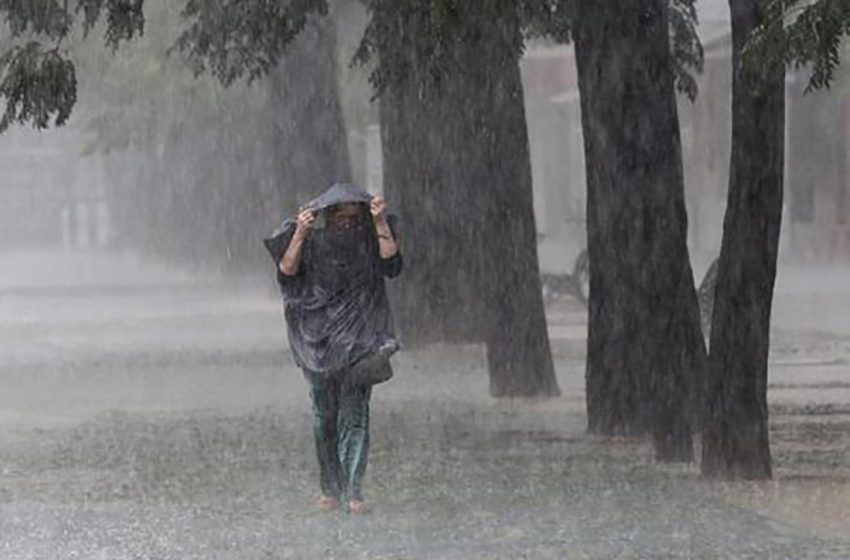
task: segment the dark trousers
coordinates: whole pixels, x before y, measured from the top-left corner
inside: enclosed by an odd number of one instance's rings
[[[343,376],[304,372],[310,384],[310,392],[314,417],[314,435],[319,468],[320,489],[323,496],[363,500],[362,482],[366,469],[369,445],[369,403],[372,387],[352,385],[345,382]]]

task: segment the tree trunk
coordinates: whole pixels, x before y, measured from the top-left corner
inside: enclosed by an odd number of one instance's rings
[[[236,274],[257,273],[268,279],[269,260],[261,241],[286,215],[293,215],[302,203],[335,183],[351,179],[345,126],[338,96],[335,25],[331,18],[314,18],[285,51],[284,56],[263,85],[268,88],[265,101],[257,95],[235,104],[233,89],[219,93],[225,110],[205,116],[203,104],[188,122],[175,121],[160,140],[145,147],[144,158],[132,157],[122,158],[127,169],[139,168],[135,176],[125,185],[118,201],[127,219],[117,221],[124,240],[136,248],[196,268]]]
[[[229,155],[227,163],[218,175],[218,181],[223,181],[217,214],[222,221],[219,235],[224,235],[217,251],[226,261],[228,271],[241,275],[247,269],[267,271],[268,255],[259,241],[285,216],[295,216],[299,207],[337,182],[349,182],[352,176],[345,123],[339,95],[336,24],[332,17],[312,17],[306,26],[287,48],[277,66],[268,77],[268,99],[266,109],[241,116],[265,143],[245,134],[238,140],[229,139],[229,129],[245,125],[238,122],[241,115],[235,115],[232,127],[218,127],[217,153]]]
[[[711,336],[706,417],[703,424],[702,474],[709,477],[764,479],[771,477],[767,400],[767,377],[770,319],[777,260],[783,196],[784,119],[784,72],[777,72],[756,94],[742,79],[740,64],[742,50],[750,33],[762,21],[758,0],[730,0],[733,46],[732,142],[728,198],[719,265]]]
[[[688,409],[693,399],[692,384],[706,353],[699,329],[699,310],[686,243],[687,224],[680,138],[668,34],[667,1],[645,0],[626,5],[580,0],[577,4],[574,34],[581,100],[587,174],[587,210],[588,250],[591,264],[587,371],[586,376],[588,431],[606,435],[652,433],[659,460],[687,461],[692,458],[691,422]]]
[[[272,155],[274,163],[274,174],[283,208],[273,209],[278,212],[294,213],[298,206],[305,203],[335,183],[351,181],[351,167],[344,119],[339,96],[336,55],[336,30],[334,20],[329,17],[314,17],[286,50],[278,66],[270,75],[270,102],[268,119],[273,123]]]
[[[473,182],[479,194],[485,222],[480,230],[485,234],[479,241],[482,257],[479,283],[486,298],[487,326],[487,352],[490,375],[490,392],[493,397],[530,397],[559,395],[552,359],[542,295],[537,249],[529,144],[520,71],[517,60],[511,49],[510,32],[519,35],[519,25],[503,34],[483,34],[487,43],[470,51],[475,53],[484,73],[479,75],[478,97],[468,94],[467,103],[474,100],[480,109],[472,144],[484,152],[476,155],[474,165],[480,179]]]
[[[452,46],[455,66],[446,70],[437,82],[417,64],[415,44],[407,44],[411,73],[404,81],[390,83],[381,100],[386,190],[389,200],[401,211],[403,244],[408,266],[396,308],[405,338],[423,342],[486,342],[492,395],[498,397],[552,396],[559,394],[547,334],[538,267],[529,150],[518,56],[511,48],[519,33],[518,21],[486,22],[466,14],[466,26],[487,26],[482,32],[466,34]],[[417,37],[420,22],[408,13],[395,20],[403,23],[394,27],[404,37]]]
[[[395,320],[407,346],[422,346],[444,342],[483,342],[473,264],[482,257],[469,251],[470,218],[476,219],[477,208],[470,205],[467,197],[474,188],[457,176],[457,171],[462,171],[461,152],[455,145],[462,137],[456,113],[448,116],[452,109],[450,96],[431,87],[420,76],[411,76],[406,82],[388,85],[380,100],[385,192],[390,207],[401,215],[400,241],[405,258],[404,280],[391,285]]]
[[[182,217],[182,222],[199,221],[184,234],[185,252],[192,251],[193,232],[208,230],[201,248],[201,263],[235,275],[255,271],[268,274],[268,255],[260,241],[285,217],[295,215],[298,208],[336,182],[350,181],[351,173],[345,125],[339,95],[337,76],[335,23],[331,17],[314,17],[288,47],[278,65],[268,77],[266,106],[232,113],[211,125],[201,139],[218,158],[208,163],[198,160],[192,173],[194,187],[186,190],[192,196],[183,206],[188,213]],[[206,206],[207,212],[197,213],[198,205]]]

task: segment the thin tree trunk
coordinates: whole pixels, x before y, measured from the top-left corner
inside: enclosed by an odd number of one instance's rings
[[[771,477],[767,400],[767,379],[770,319],[777,260],[783,196],[784,118],[785,91],[783,72],[776,72],[757,94],[742,79],[740,64],[742,50],[750,33],[762,21],[758,0],[730,0],[733,46],[732,144],[728,198],[720,257],[711,335],[707,405],[703,429],[702,474],[709,477],[764,479]]]
[[[692,457],[691,423],[688,409],[693,399],[693,383],[706,353],[699,330],[699,311],[687,249],[687,229],[681,149],[668,35],[667,4],[665,0],[644,0],[628,5],[578,0],[574,30],[586,156],[588,250],[591,262],[587,372],[586,377],[588,431],[607,435],[652,433],[658,458],[667,461],[689,461]]]

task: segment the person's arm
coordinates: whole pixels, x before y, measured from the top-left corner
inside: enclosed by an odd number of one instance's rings
[[[387,218],[387,208],[386,203],[383,198],[375,196],[370,203],[370,210],[372,214],[379,245],[379,250],[381,259],[386,260],[390,259],[397,255],[399,251],[395,237],[389,225]]]
[[[315,216],[313,210],[308,209],[300,212],[298,216],[296,229],[284,254],[280,261],[279,266],[281,273],[287,276],[293,276],[297,274],[300,266],[304,244],[311,229]]]
[[[402,256],[398,242],[395,223],[387,215],[385,202],[380,197],[376,197],[370,206],[375,224],[375,230],[379,245],[379,270],[384,277],[393,278],[401,273],[403,266]]]

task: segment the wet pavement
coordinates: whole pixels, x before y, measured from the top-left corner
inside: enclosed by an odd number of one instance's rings
[[[569,300],[550,308],[551,333],[563,398],[542,402],[497,402],[488,398],[484,356],[481,348],[449,346],[398,356],[395,380],[374,390],[372,450],[366,485],[371,512],[363,517],[315,512],[316,483],[306,386],[285,350],[280,304],[268,290],[226,287],[132,259],[89,255],[0,255],[0,559],[36,559],[517,558],[850,558],[850,451],[850,396],[847,392],[850,330],[825,310],[846,296],[835,279],[831,296],[804,291],[804,282],[779,286],[769,394],[776,481],[758,484],[702,482],[695,466],[655,466],[645,441],[592,439],[583,432],[583,311]],[[795,307],[810,302],[827,320],[825,324],[794,320]],[[49,279],[51,267],[79,272]],[[31,282],[25,270],[40,274]]]

